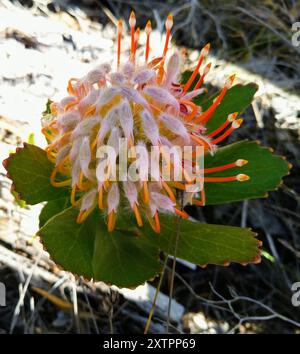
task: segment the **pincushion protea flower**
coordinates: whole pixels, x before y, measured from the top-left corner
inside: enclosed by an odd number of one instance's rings
[[[44,117],[42,131],[49,143],[46,149],[49,160],[56,164],[51,176],[51,184],[56,187],[71,187],[71,204],[81,208],[76,222],[81,223],[97,207],[107,212],[108,231],[114,230],[118,210],[126,201],[134,214],[138,225],[142,227],[146,216],[154,231],[160,232],[159,211],[166,211],[178,214],[184,218],[189,218],[178,201],[178,190],[184,190],[184,203],[189,202],[201,206],[205,205],[205,183],[232,181],[242,182],[250,178],[244,174],[231,175],[229,171],[227,177],[209,177],[210,173],[245,165],[247,161],[241,158],[231,163],[216,167],[203,169],[204,183],[200,193],[186,192],[186,186],[192,183],[191,169],[197,162],[179,161],[183,178],[181,182],[165,180],[161,170],[157,171],[159,178],[154,181],[149,179],[149,173],[144,171],[143,166],[149,158],[152,146],[159,146],[164,157],[164,146],[201,146],[205,153],[214,154],[218,144],[242,124],[242,119],[237,118],[238,112],[232,112],[224,123],[207,135],[205,126],[233,83],[235,77],[230,75],[220,93],[214,100],[210,107],[203,111],[192,100],[204,91],[201,87],[212,64],[202,67],[209,50],[209,43],[202,49],[196,66],[186,84],[180,84],[180,55],[176,52],[168,57],[168,51],[173,18],[170,14],[165,22],[166,37],[161,57],[150,59],[150,44],[151,24],[149,20],[145,28],[146,38],[145,54],[143,58],[136,57],[140,30],[135,28],[136,20],[133,11],[129,19],[131,39],[130,53],[128,61],[121,61],[122,35],[122,21],[118,21],[117,34],[117,55],[116,70],[112,71],[111,64],[105,63],[97,67],[81,79],[70,78],[67,89],[69,95],[59,102],[51,104],[51,114]],[[103,179],[103,168],[111,170],[113,161],[102,162],[97,156],[97,150],[106,144],[118,150],[120,138],[126,138],[128,147],[141,146],[147,150],[143,160],[136,161],[136,166],[140,173],[140,180],[136,181],[118,179],[114,181]]]

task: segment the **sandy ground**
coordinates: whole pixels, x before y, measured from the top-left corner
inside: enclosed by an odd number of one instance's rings
[[[115,27],[110,23],[104,26],[89,19],[85,12],[75,7],[69,8],[67,12],[51,13],[40,0],[40,10],[33,9],[29,10],[5,0],[0,3],[0,160],[4,159],[16,146],[28,139],[29,134],[33,133],[36,144],[44,146],[45,142],[40,132],[40,117],[48,98],[57,99],[63,97],[66,91],[66,83],[70,77],[79,77],[101,62],[112,62],[115,58]],[[38,284],[46,282],[52,285],[64,278],[70,288],[74,285],[72,276],[56,269],[45,253],[41,252],[41,247],[37,239],[31,240],[38,229],[38,216],[41,206],[35,206],[24,209],[17,206],[9,192],[10,183],[4,175],[4,168],[0,166],[0,239],[3,243],[0,255],[0,264],[5,259],[13,259],[12,254],[4,250],[3,244],[6,243],[18,249],[24,250],[30,241],[30,253],[32,257],[24,267],[16,264],[24,259],[11,261],[9,266],[19,271],[19,277],[24,280],[30,274],[36,257],[40,254],[43,271],[33,276]],[[272,110],[275,121],[275,126],[280,129],[290,129],[296,132],[299,128],[300,101],[298,96],[292,92],[289,82],[281,82],[271,81],[251,71],[252,63],[240,66],[209,56],[214,68],[208,79],[214,86],[220,86],[229,74],[236,73],[239,82],[254,81],[260,85],[254,104],[255,117],[259,127],[263,128],[268,123],[263,118],[265,112]],[[209,326],[204,316],[201,313],[189,320],[194,331],[216,331],[214,325]],[[161,34],[153,32],[153,54],[161,49],[154,44],[163,42]],[[189,61],[193,63],[197,58],[198,52],[192,49],[189,53]],[[173,316],[177,321],[182,315],[182,309],[178,304],[178,313]],[[94,292],[106,292],[110,291],[104,285]],[[164,330],[160,324],[156,322],[155,332]],[[149,288],[141,292],[150,300]],[[228,324],[224,324],[224,331],[228,330]],[[126,37],[125,45],[130,40]],[[142,321],[146,318],[144,313]]]

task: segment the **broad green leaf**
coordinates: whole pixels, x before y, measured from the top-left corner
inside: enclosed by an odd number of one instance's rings
[[[255,83],[250,83],[246,85],[242,85],[238,84],[229,89],[223,99],[221,103],[219,104],[212,117],[206,124],[207,132],[208,133],[218,128],[226,120],[228,115],[232,113],[237,112],[241,113],[251,104],[253,97],[259,87]],[[202,109],[205,111],[211,104],[216,95],[214,95],[209,99],[202,103]]]
[[[67,208],[71,207],[70,198],[62,198],[60,199],[54,200],[47,202],[47,203],[43,208],[39,216],[39,227],[41,228],[49,219],[58,214]]]
[[[96,223],[93,215],[81,224],[77,224],[76,219],[79,211],[75,208],[69,208],[54,216],[38,231],[38,235],[41,236],[42,241],[53,260],[67,270],[79,275],[89,278],[93,278],[93,274],[92,263],[96,230]]]
[[[164,215],[160,215],[161,225],[161,233],[159,234],[160,248],[170,254],[174,255],[177,233],[177,227],[179,231],[179,235],[177,247],[176,256],[193,263],[204,266],[208,264],[227,265],[231,262],[235,262],[245,264],[253,262],[256,263],[260,261],[260,254],[259,247],[261,242],[254,238],[254,234],[248,229],[236,227],[219,225],[203,224],[182,219],[182,220],[177,219],[176,223],[170,219],[170,216]]]
[[[98,279],[124,287],[130,287],[138,285],[150,279],[155,277],[161,268],[159,260],[159,251],[155,236],[152,231],[153,242],[151,244],[148,239],[139,234],[139,230],[133,231],[128,231],[122,228],[117,228],[112,234],[107,232],[105,224],[101,229],[96,227],[96,235],[94,247],[94,255],[92,263],[94,272],[94,277]]]
[[[233,176],[241,173],[251,176],[248,181],[241,182],[237,181],[225,182],[205,182],[206,204],[221,204],[230,202],[239,201],[246,199],[266,197],[266,193],[276,189],[280,183],[282,178],[289,172],[289,164],[280,156],[274,155],[267,147],[261,147],[257,142],[243,141],[219,148],[214,156],[205,155],[205,168],[219,166],[234,162],[238,159],[243,159],[248,160],[248,164],[241,167],[237,167],[222,171],[205,175],[210,177],[225,176]]]
[[[2,162],[8,173],[8,177],[13,181],[12,188],[19,195],[19,199],[23,200],[28,204],[36,204],[42,202],[61,198],[70,194],[68,188],[55,188],[50,183],[50,176],[54,166],[47,158],[46,153],[44,150],[34,145],[24,143],[24,148],[17,148],[16,152]]]
[[[119,213],[115,230],[112,234],[107,231],[107,226],[102,216],[97,210],[82,224],[75,223],[78,213],[78,208],[69,208],[51,218],[40,230],[38,234],[54,261],[67,270],[86,277],[123,287],[134,287],[154,277],[160,271],[161,267],[159,260],[159,249],[169,254],[174,254],[174,247],[176,239],[177,217],[160,214],[161,226],[161,234],[154,233],[146,221],[143,228],[138,228],[130,216]],[[227,265],[228,262],[238,262],[243,264],[259,261],[259,243],[249,230],[235,227],[202,224],[181,219],[177,256],[188,261],[201,265],[212,264]]]
[[[42,227],[38,233],[41,237],[43,243],[53,259],[57,263],[67,270],[86,277],[103,281],[123,287],[133,287],[138,285],[155,276],[159,271],[161,267],[158,257],[159,253],[157,242],[150,243],[148,238],[141,236],[141,229],[138,229],[135,225],[130,228],[130,220],[128,216],[123,220],[120,215],[116,229],[113,233],[109,233],[103,217],[97,210],[82,224],[77,224],[76,220],[78,213],[78,208],[69,208],[52,218]]]

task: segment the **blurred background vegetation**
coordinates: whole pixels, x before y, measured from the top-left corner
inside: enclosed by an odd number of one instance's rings
[[[2,25],[0,25],[0,67],[0,138],[4,151],[18,145],[27,133],[39,130],[39,122],[35,117],[48,97],[60,92],[61,88],[52,65],[58,66],[71,57],[76,67],[94,64],[101,56],[115,50],[115,25],[118,18],[127,20],[132,9],[137,14],[137,25],[143,28],[149,17],[157,32],[164,32],[164,20],[171,11],[174,16],[173,43],[187,48],[187,60],[192,66],[197,57],[197,52],[208,42],[212,43],[211,56],[217,79],[211,78],[209,89],[216,89],[221,83],[225,73],[237,70],[240,82],[255,81],[261,87],[252,106],[244,114],[246,122],[229,141],[248,138],[261,141],[263,145],[272,147],[277,154],[285,155],[294,167],[278,191],[270,193],[267,199],[249,201],[222,206],[189,209],[193,216],[203,222],[252,227],[264,243],[262,264],[244,267],[232,264],[229,268],[213,267],[192,269],[179,262],[176,268],[174,298],[183,312],[171,319],[171,331],[194,333],[300,333],[300,307],[291,306],[292,283],[300,280],[300,181],[299,177],[300,161],[299,127],[300,109],[300,47],[292,44],[292,24],[300,20],[300,1],[294,0],[226,0],[164,0],[115,0],[107,1],[85,0],[36,0],[1,0]],[[0,309],[0,332],[37,333],[104,332],[131,333],[142,332],[148,313],[133,300],[115,290],[74,279],[60,271],[46,258],[39,262],[40,272],[49,272],[35,276],[31,270],[37,251],[28,241],[32,236],[32,230],[26,234],[21,222],[33,217],[32,210],[23,210],[12,201],[7,193],[9,184],[1,170],[0,205],[0,277],[9,287],[8,307]],[[15,106],[12,95],[26,96],[29,86],[38,88],[26,100],[30,101],[29,108],[20,114],[11,108]],[[40,18],[47,19],[50,28],[31,31],[21,24],[25,16],[33,21]],[[166,310],[156,312],[150,332],[165,332]],[[37,50],[40,55],[37,60],[44,65],[35,70],[24,66],[22,59],[27,52],[32,59]],[[162,293],[169,294],[170,268],[164,279]],[[18,69],[13,64],[11,53],[16,53],[13,48],[19,48]],[[29,260],[28,271],[22,270],[20,254]],[[32,278],[28,288],[24,285],[30,273]],[[35,290],[37,286],[46,290],[46,294]],[[56,54],[50,58],[50,50],[54,48]],[[74,303],[80,311],[74,312]],[[16,74],[24,67],[24,73]],[[64,24],[70,31],[59,25]],[[65,309],[59,301],[64,301]],[[36,104],[31,103],[35,96]],[[9,13],[12,21],[7,19]]]

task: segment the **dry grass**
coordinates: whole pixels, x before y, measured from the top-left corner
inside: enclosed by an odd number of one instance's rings
[[[275,147],[275,152],[285,156],[295,166],[282,187],[265,200],[256,200],[215,207],[191,208],[190,212],[201,221],[251,227],[257,231],[264,243],[264,257],[261,265],[244,267],[235,265],[228,268],[210,267],[193,271],[180,264],[176,266],[174,285],[174,298],[185,306],[186,314],[181,324],[170,323],[170,332],[192,331],[193,313],[202,312],[213,325],[216,331],[242,333],[299,333],[300,311],[291,304],[291,283],[300,280],[300,210],[299,155],[300,147],[297,127],[286,122],[284,128],[279,126],[272,106],[264,107],[258,105],[255,114],[250,107],[246,113],[248,124],[239,131],[240,138],[260,139],[264,145]],[[149,1],[120,0],[100,1],[86,0],[83,9],[92,19],[105,25],[120,17],[128,18],[131,9],[136,10],[141,26],[150,15],[158,29],[163,30],[164,17],[171,11],[175,17],[174,36],[177,42],[185,46],[198,49],[207,42],[213,42],[214,54],[247,68],[273,81],[276,85],[294,92],[300,91],[300,63],[299,48],[291,46],[291,24],[299,19],[300,1],[273,1],[211,0]],[[79,333],[118,332],[142,333],[148,315],[131,302],[126,301],[107,288],[85,283],[82,279],[75,281],[68,275],[62,274],[50,263],[38,261],[39,270],[45,275],[36,279],[32,271],[37,255],[30,253],[30,248],[12,249],[7,254],[8,245],[2,241],[2,258],[1,275],[9,285],[9,307],[0,310],[0,331],[28,333]],[[38,2],[34,5],[40,7],[40,11],[69,11],[80,2],[76,1]],[[156,314],[150,332],[164,331],[168,320]],[[164,293],[169,294],[169,286],[172,282],[170,262],[161,288]],[[34,290],[33,286],[45,289],[57,299],[53,302]],[[17,264],[22,260],[18,255],[30,260],[27,272]],[[64,310],[58,305],[57,298],[63,300],[68,310]],[[257,120],[261,123],[257,128]],[[198,332],[206,330],[198,328]]]

